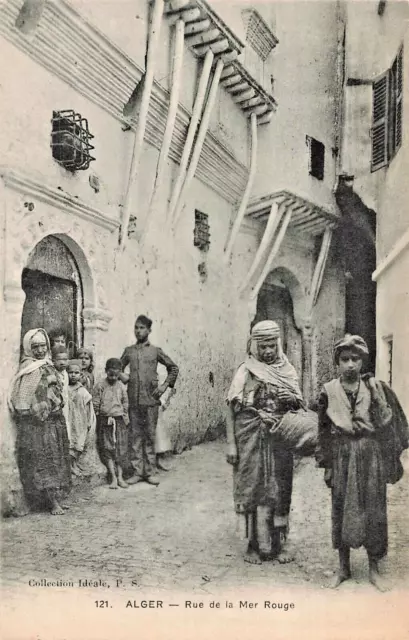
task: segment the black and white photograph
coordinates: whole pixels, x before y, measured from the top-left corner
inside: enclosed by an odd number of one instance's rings
[[[409,1],[403,0],[0,0],[0,267],[1,581],[1,640],[237,640],[386,640],[408,638],[409,548]]]

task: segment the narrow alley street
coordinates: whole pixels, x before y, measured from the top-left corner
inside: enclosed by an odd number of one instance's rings
[[[284,566],[272,561],[259,566],[248,566],[241,560],[231,493],[231,469],[224,461],[224,443],[218,441],[198,446],[174,458],[172,472],[162,474],[162,483],[156,488],[143,483],[124,490],[111,491],[107,486],[82,488],[69,499],[70,510],[63,516],[55,517],[45,514],[35,514],[17,519],[8,519],[3,522],[3,587],[11,593],[15,587],[28,586],[30,580],[61,580],[78,582],[78,578],[111,581],[122,580],[124,585],[133,584],[133,593],[184,591],[194,594],[208,595],[234,588],[262,587],[266,592],[272,587],[290,588],[302,586],[319,589],[329,583],[336,569],[337,557],[331,547],[330,528],[330,494],[323,481],[321,470],[316,469],[313,458],[303,459],[298,463],[294,488],[290,539],[295,561]],[[409,515],[407,507],[409,494],[408,471],[402,481],[388,489],[389,521],[389,556],[383,563],[383,570],[393,589],[401,588],[408,581]],[[352,554],[353,580],[341,587],[342,592],[374,590],[367,582],[367,567],[364,550]]]

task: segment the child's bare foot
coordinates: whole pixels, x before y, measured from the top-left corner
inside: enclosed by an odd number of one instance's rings
[[[370,569],[369,574],[369,580],[372,585],[376,587],[375,588],[381,592],[385,592],[390,590],[390,586],[384,579],[380,574],[378,570],[374,569]]]
[[[121,479],[122,480],[118,480],[118,485],[120,488],[127,489],[129,487],[128,483]]]
[[[112,489],[118,489],[118,482],[115,477],[115,479],[109,484],[109,488]]]
[[[171,469],[164,461],[160,460],[161,461],[157,461],[156,465],[158,469],[163,471],[167,472],[171,471]]]
[[[63,508],[59,504],[56,500],[53,500],[52,502],[50,511],[51,515],[62,515],[65,513]]]
[[[262,562],[258,552],[250,546],[249,546],[244,556],[244,561],[250,564],[262,565]]]
[[[332,584],[329,586],[333,589],[337,588],[344,582],[350,579],[351,577],[351,573],[347,571],[339,571],[339,572],[336,577]]]
[[[127,479],[127,484],[130,485],[136,484],[143,481],[143,480],[142,476],[138,475],[135,475]]]
[[[281,564],[286,564],[294,561],[294,555],[287,551],[281,551],[276,558],[277,561]]]

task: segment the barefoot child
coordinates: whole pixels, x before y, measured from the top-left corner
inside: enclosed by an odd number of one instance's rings
[[[334,358],[339,370],[339,377],[325,384],[319,399],[319,446],[317,452],[318,465],[325,468],[324,480],[332,492],[332,541],[339,554],[339,571],[334,587],[351,578],[350,559],[350,548],[365,547],[368,557],[370,582],[380,590],[384,590],[378,564],[388,551],[386,485],[398,481],[404,472],[399,459],[403,450],[408,447],[408,426],[404,414],[394,393],[386,384],[375,379],[371,374],[360,376],[364,358],[368,356],[368,348],[364,340],[359,336],[348,334],[334,346]]]
[[[71,468],[73,475],[81,475],[81,470],[78,463],[95,429],[96,420],[92,402],[92,396],[80,382],[81,374],[81,362],[78,360],[70,360],[67,369],[69,380],[69,412],[70,434],[70,446]]]
[[[94,362],[93,353],[90,349],[82,348],[78,350],[77,358],[81,361],[81,382],[88,392],[92,394],[93,389],[95,380],[93,372],[94,368]]]
[[[106,363],[106,378],[100,382],[94,387],[93,396],[94,409],[97,416],[97,438],[99,454],[102,462],[107,467],[111,477],[110,489],[116,489],[120,487],[125,489],[129,486],[123,479],[123,466],[126,460],[128,444],[128,437],[127,428],[129,424],[128,411],[128,399],[125,386],[119,379],[122,369],[121,360],[114,358],[109,358]]]

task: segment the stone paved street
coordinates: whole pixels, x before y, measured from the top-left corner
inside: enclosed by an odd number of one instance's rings
[[[29,579],[67,580],[94,579],[136,581],[136,590],[183,590],[193,593],[211,594],[217,591],[243,586],[281,587],[303,586],[319,588],[330,580],[336,566],[336,555],[330,547],[330,495],[322,480],[322,470],[316,470],[313,459],[304,459],[298,464],[293,497],[293,509],[291,525],[291,545],[297,559],[291,564],[264,563],[261,567],[245,565],[240,558],[240,545],[235,532],[236,520],[232,511],[231,488],[231,469],[224,461],[224,443],[212,442],[194,448],[173,459],[173,471],[162,474],[162,484],[157,488],[142,483],[125,490],[112,491],[106,486],[84,488],[70,498],[70,511],[61,517],[38,514],[3,521],[3,585],[9,587],[28,584]],[[409,495],[408,472],[402,481],[389,489],[389,521],[390,551],[383,568],[394,588],[407,584],[409,537],[408,499]],[[343,591],[373,589],[366,583],[366,557],[362,549],[353,553],[354,580],[342,587]]]

